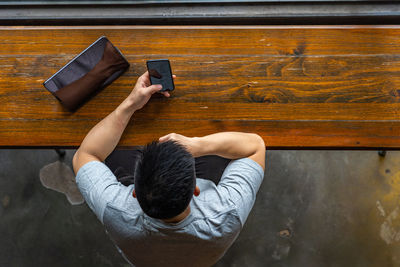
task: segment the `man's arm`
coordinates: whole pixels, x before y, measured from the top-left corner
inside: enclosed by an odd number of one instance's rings
[[[142,108],[148,101],[152,95],[161,89],[161,85],[150,85],[149,74],[147,72],[140,76],[134,88],[128,97],[110,114],[91,129],[84,139],[73,158],[73,166],[75,175],[82,166],[91,161],[104,161],[107,156],[112,152],[118,143],[131,117],[135,111]],[[170,97],[168,92],[162,92],[166,97]]]
[[[198,157],[206,155],[216,155],[227,158],[232,159],[244,158],[247,157],[255,161],[265,169],[265,144],[263,140],[259,135],[251,133],[231,132],[223,132],[200,137],[195,137],[191,138],[178,134],[173,133],[162,137],[158,141],[163,142],[169,140],[173,140],[185,146],[194,157]]]

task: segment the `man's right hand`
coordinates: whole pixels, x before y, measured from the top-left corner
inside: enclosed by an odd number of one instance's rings
[[[152,94],[158,92],[162,89],[162,85],[158,84],[151,85],[150,78],[148,71],[147,70],[144,74],[139,77],[132,91],[128,97],[127,99],[131,102],[134,109],[135,110],[141,109],[149,100]],[[166,97],[170,96],[169,92],[164,91],[166,92],[160,92],[162,94]],[[174,80],[176,77],[174,74],[173,76]]]

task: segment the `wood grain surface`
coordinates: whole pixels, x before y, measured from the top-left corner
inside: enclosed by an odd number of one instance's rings
[[[77,147],[92,127],[115,108],[130,92],[137,79],[146,69],[146,59],[169,58],[174,73],[179,77],[175,80],[176,89],[168,100],[159,96],[153,97],[145,108],[135,113],[120,142],[121,147],[141,145],[168,133],[175,132],[190,136],[199,136],[221,131],[237,131],[256,132],[263,137],[268,148],[377,148],[400,149],[400,26],[329,26],[325,27],[253,26],[164,26],[85,26],[79,27],[0,27],[0,147]],[[107,36],[122,52],[131,64],[129,71],[107,87],[74,113],[64,110],[57,100],[41,84],[76,55],[102,35]]]

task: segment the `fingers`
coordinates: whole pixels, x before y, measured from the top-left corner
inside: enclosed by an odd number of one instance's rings
[[[162,94],[166,97],[170,97],[170,93],[166,91],[162,92],[159,92]]]
[[[138,79],[138,82],[145,84],[145,86],[150,86],[150,77],[148,71],[145,72],[145,73],[141,75]]]
[[[159,142],[174,141],[179,141],[180,137],[180,135],[175,133],[171,133],[169,134],[168,134],[159,138]]]
[[[165,142],[172,139],[172,137],[173,133],[169,133],[171,134],[168,134],[159,138],[159,142]]]
[[[156,85],[152,85],[146,88],[146,91],[151,94],[153,94],[160,91],[162,89],[162,85],[158,84],[154,84]]]
[[[138,80],[143,81],[149,80],[150,79],[149,72],[147,71],[139,77]]]
[[[159,92],[162,94],[166,97],[170,97],[170,93],[166,91],[162,92]],[[172,75],[173,79],[176,79],[176,75]]]
[[[141,75],[138,79],[138,83],[139,82],[143,83],[146,87],[146,92],[152,94],[153,94],[160,91],[162,89],[162,85],[158,84],[150,85],[150,80],[149,73],[147,70],[145,73]],[[170,97],[170,93],[166,91],[164,92],[159,92],[162,94],[166,97]],[[177,78],[176,77],[176,75],[172,75],[173,79]]]

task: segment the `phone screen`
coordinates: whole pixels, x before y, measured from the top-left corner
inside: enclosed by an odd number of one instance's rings
[[[172,75],[172,73],[169,60],[167,59],[162,59],[160,60],[151,60],[147,61],[147,67],[149,72],[151,84],[161,84],[162,86],[162,90],[160,91],[170,91],[174,90],[174,85]]]

